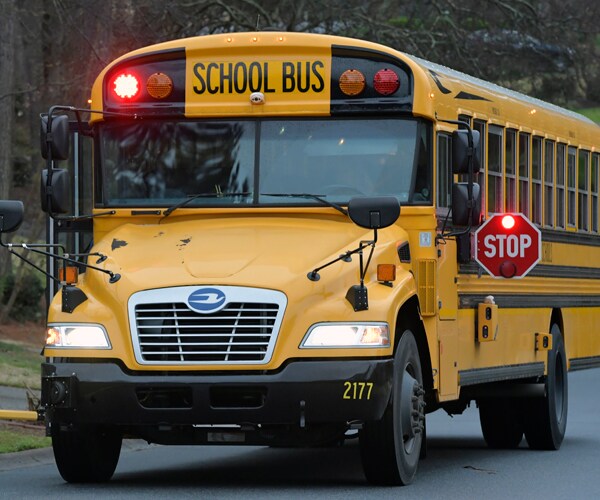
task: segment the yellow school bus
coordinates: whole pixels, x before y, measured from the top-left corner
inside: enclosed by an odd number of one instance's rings
[[[46,248],[55,293],[48,310],[48,334],[42,368],[42,409],[61,476],[68,481],[104,481],[113,476],[124,435],[162,444],[212,444],[309,446],[337,443],[357,431],[366,480],[376,484],[407,484],[414,480],[419,459],[425,451],[425,414],[441,408],[455,415],[475,400],[479,408],[483,435],[490,448],[516,448],[524,438],[532,449],[559,449],[565,433],[568,402],[567,371],[600,365],[600,336],[594,331],[600,315],[600,252],[598,192],[600,129],[587,118],[383,46],[360,40],[314,34],[261,32],[214,35],[166,42],[126,54],[106,67],[92,86],[90,111],[54,106],[43,120],[42,150],[49,163],[42,177],[42,201],[54,231],[68,231],[67,243]],[[540,262],[521,277],[491,277],[476,263],[475,244],[477,228],[496,214],[520,215],[541,231]],[[81,152],[79,141],[88,141],[94,164],[76,171],[59,162]],[[4,233],[19,227],[21,205],[3,201]],[[78,140],[70,155],[67,141],[71,128]]]

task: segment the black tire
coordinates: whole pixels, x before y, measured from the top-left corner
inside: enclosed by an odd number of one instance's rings
[[[553,349],[548,354],[548,366],[545,384],[545,396],[528,401],[525,410],[525,436],[531,449],[542,450],[558,450],[562,443],[566,430],[568,407],[568,384],[566,362],[566,355],[564,341],[559,325],[555,324],[551,327]]]
[[[495,398],[493,399],[482,399],[478,401],[480,421],[484,438],[488,447],[496,449],[512,449],[517,448],[523,439],[524,428],[522,404],[516,398]]]
[[[122,441],[122,436],[117,432],[92,428],[71,428],[62,430],[55,423],[51,432],[54,455],[58,470],[65,481],[73,483],[96,482],[104,482],[109,480],[114,473],[119,459]]]
[[[414,480],[422,447],[424,425],[425,421],[423,379],[417,343],[411,330],[405,329],[400,339],[394,359],[394,369],[392,395],[389,405],[380,421],[366,422],[359,435],[361,456],[364,473],[369,483],[381,485],[408,485]]]

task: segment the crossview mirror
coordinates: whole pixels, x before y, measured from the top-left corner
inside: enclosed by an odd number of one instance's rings
[[[350,199],[348,206],[348,214],[351,220],[356,224],[361,227],[369,229],[379,229],[387,227],[395,223],[400,214],[400,206],[396,197],[361,197]]]
[[[453,174],[464,174],[468,173],[469,167],[469,131],[462,129],[453,132],[452,137],[452,156]],[[473,148],[472,152],[473,160],[473,173],[478,173],[480,169],[480,164],[479,160],[480,156],[480,136],[479,131],[474,130],[472,131],[473,141]]]
[[[472,200],[469,202],[468,187],[468,183],[454,183],[452,186],[452,223],[457,226],[468,226],[479,223],[481,211],[481,206],[480,185],[475,182],[472,186]],[[473,205],[470,219],[469,203]]]
[[[20,226],[23,220],[24,206],[22,202],[17,200],[0,200],[0,233],[7,233],[16,231]]]
[[[71,205],[70,200],[70,179],[69,172],[65,169],[52,169],[50,186],[48,186],[48,170],[44,169],[41,173],[41,184],[40,189],[41,203],[41,207],[44,212],[49,212],[59,214],[68,213]]]
[[[68,116],[64,115],[58,115],[53,117],[51,121],[51,130],[48,132],[48,115],[41,116],[40,131],[40,138],[41,154],[44,159],[48,159],[49,147],[52,160],[67,160],[69,157],[69,142],[70,137]]]

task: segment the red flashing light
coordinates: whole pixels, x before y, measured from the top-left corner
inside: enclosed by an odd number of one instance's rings
[[[396,92],[400,86],[400,82],[397,74],[392,70],[387,68],[378,71],[374,77],[374,87],[377,92],[381,95],[387,96],[392,94]]]
[[[133,99],[139,94],[140,88],[139,82],[137,78],[133,75],[129,73],[122,73],[117,76],[113,81],[113,90],[116,96],[122,99]]]
[[[513,216],[511,215],[504,215],[501,222],[503,228],[508,229],[506,230],[512,229],[515,225],[515,220]]]

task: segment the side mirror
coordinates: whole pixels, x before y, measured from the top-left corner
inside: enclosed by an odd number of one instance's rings
[[[452,154],[453,174],[466,174],[469,170],[469,150],[468,131],[463,129],[453,131],[452,138]],[[479,131],[472,131],[473,139],[473,173],[478,173],[480,169],[480,136]]]
[[[458,226],[463,226],[476,225],[479,223],[481,214],[481,200],[480,185],[476,183],[472,184],[473,193],[471,221],[469,218],[469,206],[468,183],[460,183],[452,184],[452,224]]]
[[[50,136],[48,136],[48,115],[41,116],[40,131],[40,138],[41,154],[44,159],[48,159],[48,148],[51,147],[51,156],[52,160],[67,160],[69,156],[70,137],[68,116],[64,115],[57,115],[52,118],[51,125]]]
[[[351,220],[356,224],[361,227],[369,229],[378,229],[387,227],[395,223],[400,214],[400,206],[396,197],[359,197],[350,200],[348,206],[348,214]]]
[[[70,179],[69,172],[65,169],[52,169],[51,185],[47,187],[48,175],[48,170],[44,169],[41,173],[41,183],[40,187],[41,203],[41,207],[44,212],[49,212],[49,208],[51,208],[52,213],[61,214],[67,213],[71,210],[70,189]],[[48,200],[50,200],[51,207],[48,206]]]
[[[24,206],[21,201],[13,200],[2,200],[0,203],[0,233],[7,233],[16,231],[20,226],[23,220]]]

